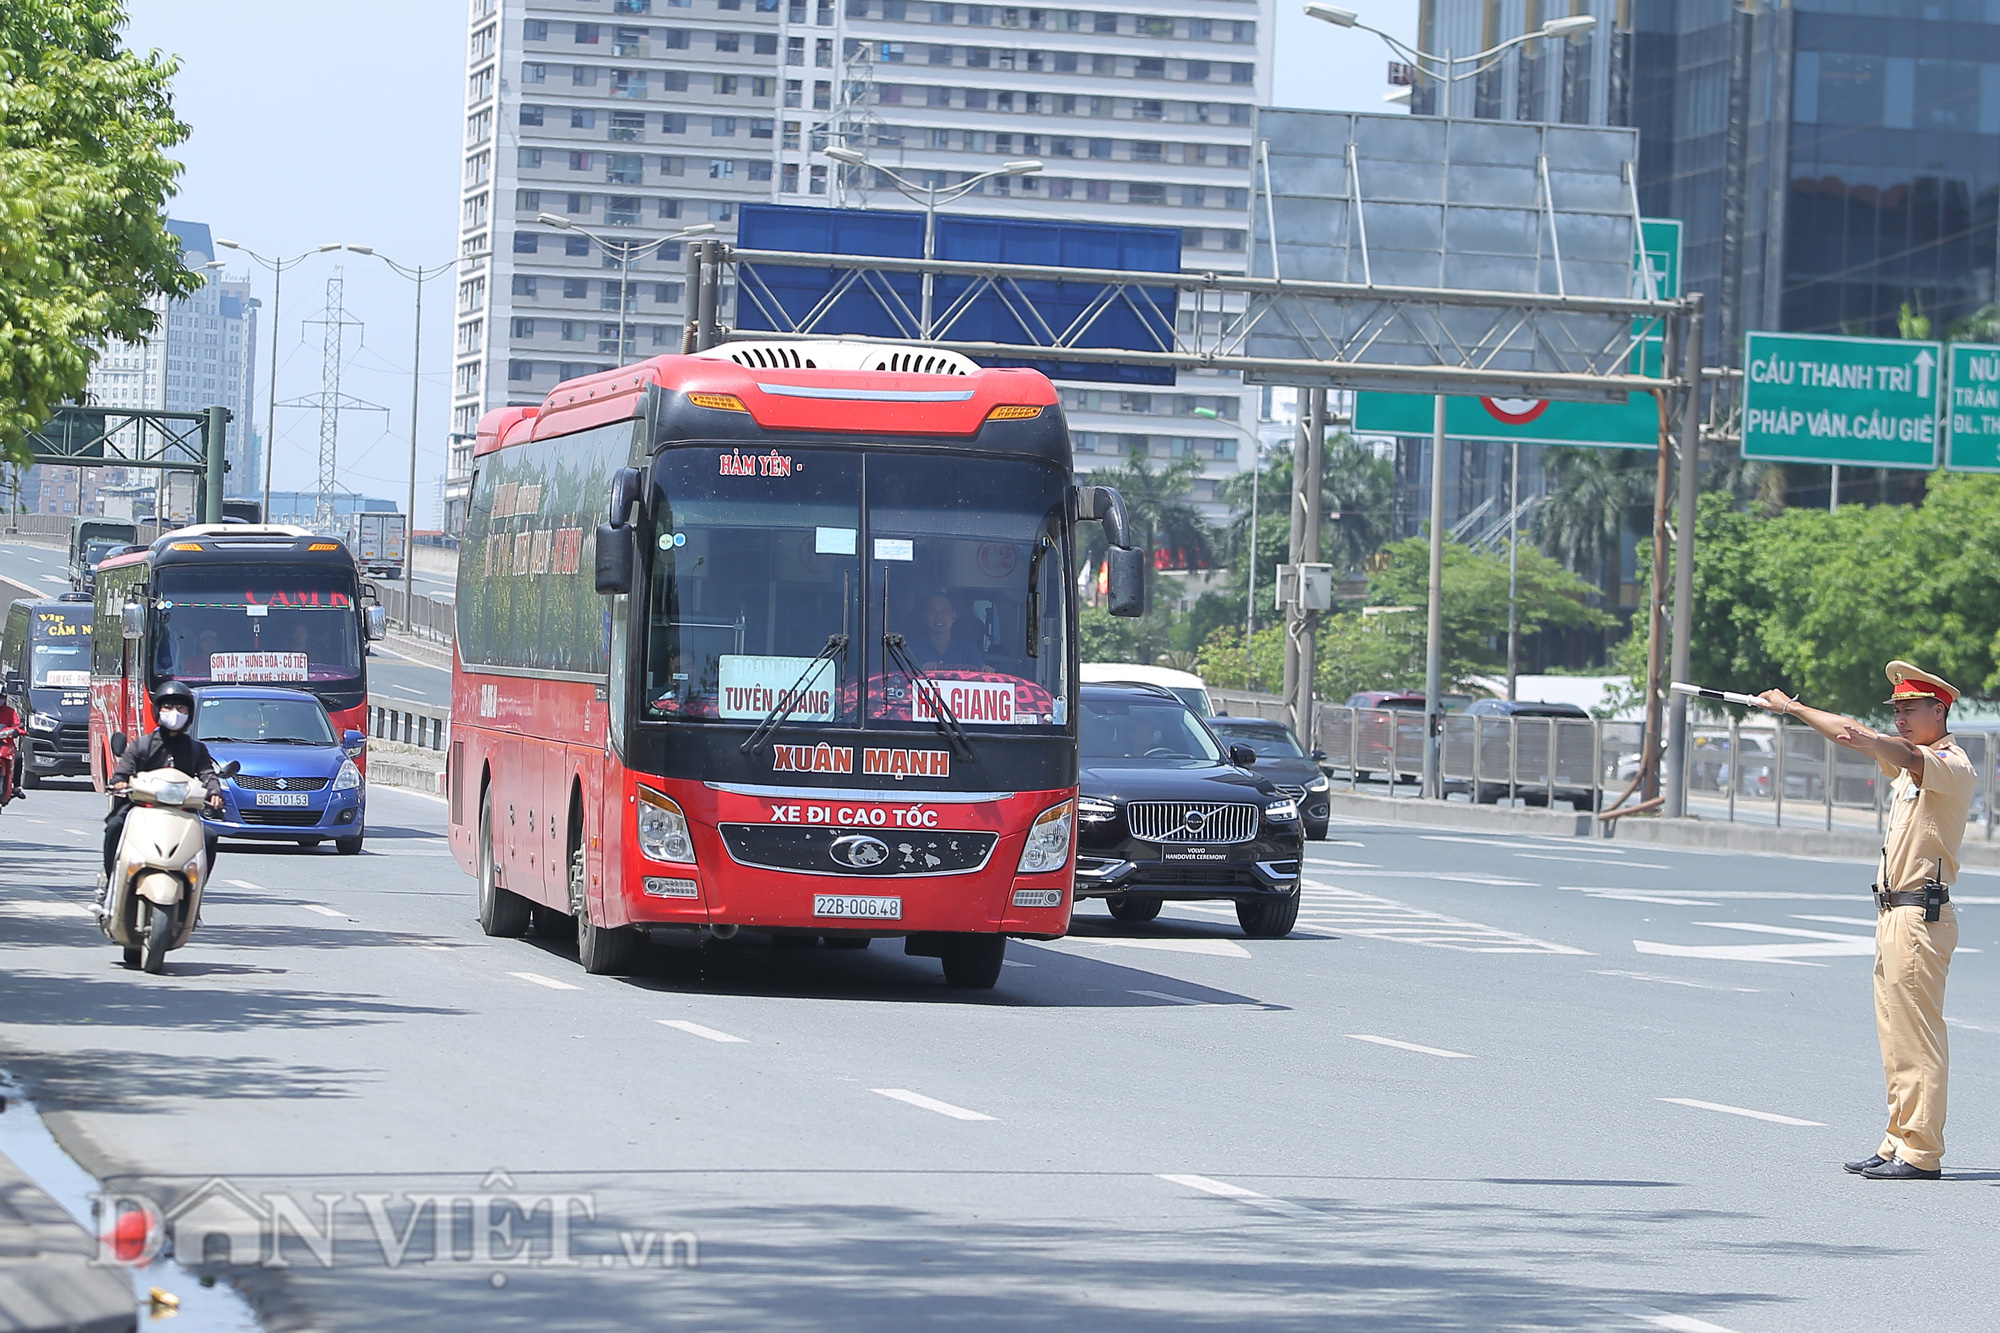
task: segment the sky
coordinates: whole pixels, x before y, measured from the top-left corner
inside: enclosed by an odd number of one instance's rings
[[[334,5],[272,4],[265,0],[129,0],[128,46],[178,58],[173,96],[191,135],[174,153],[187,167],[167,211],[266,256],[290,258],[330,241],[366,245],[406,265],[442,263],[455,254],[466,8],[453,0],[346,0]],[[355,412],[342,418],[337,459],[341,486],[403,504],[408,483],[414,287],[375,258],[337,251],[286,270],[278,321],[275,490],[316,488],[319,416],[281,403],[321,390],[321,330],[307,325],[325,311],[327,278],[342,273],[347,314],[363,326],[347,331],[341,391],[388,410]],[[1383,111],[1388,51],[1376,37],[1306,19],[1299,0],[1279,0],[1274,100],[1281,106]],[[448,425],[454,280],[449,272],[425,286],[416,527],[436,527]],[[257,429],[263,430],[271,346],[271,274],[223,251],[230,277],[248,276],[264,303],[258,348]],[[1365,22],[1413,39],[1417,0],[1385,0],[1358,6]]]

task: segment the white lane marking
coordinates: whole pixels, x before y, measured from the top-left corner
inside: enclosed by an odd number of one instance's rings
[[[744,1043],[748,1040],[691,1021],[659,1019],[660,1024],[713,1042],[724,1043]]]
[[[1531,850],[1572,852],[1587,851],[1622,857],[1628,854],[1624,849],[1596,846],[1580,841],[1576,845],[1530,843],[1513,840],[1447,835],[1421,835],[1422,840]]]
[[[1593,974],[1696,988],[1730,991],[1741,993],[1761,993],[1757,989],[1717,984],[1687,979],[1640,972],[1617,970],[1594,970]]]
[[[384,688],[422,702],[433,702],[427,694],[394,683],[385,683]]]
[[[1375,1035],[1361,1034],[1346,1034],[1349,1039],[1443,1058],[1460,1059],[1473,1057],[1468,1054],[1398,1040]]]
[[[1226,1007],[1216,1003],[1154,990],[1136,989],[1130,991],[1131,994],[1184,1006],[1199,1007]]]
[[[26,559],[33,563],[44,563],[40,557],[26,556]]]
[[[1545,953],[1588,956],[1588,951],[1531,937],[1495,927],[1413,907],[1391,900],[1308,879],[1304,882],[1306,895],[1299,918],[1302,925],[1339,933],[1463,951],[1490,953]]]
[[[44,580],[67,584],[70,581],[65,577],[53,574],[43,574],[41,576]]]
[[[1339,872],[1346,878],[1381,878],[1401,881],[1422,880],[1473,884],[1491,887],[1540,887],[1536,881],[1471,873],[1369,869],[1354,869]]]
[[[1624,1315],[1649,1323],[1670,1333],[1734,1333],[1730,1329],[1695,1317],[1675,1314],[1634,1302],[1603,1302],[1597,1307],[1607,1311]]]
[[[1875,920],[1861,918],[1826,915],[1792,914],[1791,919],[1836,924],[1860,926],[1872,928],[1878,924]]]
[[[222,881],[231,886],[254,892],[263,892],[267,891],[262,886],[246,880],[232,878]]]
[[[1857,896],[1853,893],[1827,893],[1698,889],[1651,888],[1645,891],[1652,894],[1712,900],[1741,901],[1794,900],[1799,901],[1854,902]],[[1559,891],[1611,896],[1633,893],[1631,888],[1590,886],[1559,885]]]
[[[347,913],[316,904],[299,904],[306,910],[327,917],[339,919],[347,919]]]
[[[531,972],[515,971],[507,973],[507,975],[553,990],[579,990],[582,988],[574,984]]]
[[[1156,1178],[1211,1195],[1238,1201],[1270,1211],[1290,1216],[1312,1216],[1312,1211],[1304,1206],[1201,1175],[1158,1173]]]
[[[1517,858],[1541,861],[1562,862],[1574,864],[1603,865],[1607,863],[1584,857],[1566,856],[1525,852],[1516,852]],[[1675,868],[1661,863],[1627,862],[1616,863],[1619,868],[1636,868],[1666,870]]]
[[[88,836],[84,830],[66,827],[62,831],[74,836],[83,837]]]
[[[1003,959],[1003,966],[1023,968],[1031,968],[1036,965],[1011,959]]]
[[[0,902],[0,912],[9,915],[34,918],[66,918],[79,917],[97,919],[93,909],[82,905],[62,902],[34,900],[16,900],[9,902]]]
[[[1058,951],[1067,951],[1071,947],[1114,947],[1238,958],[1248,958],[1253,955],[1241,945],[1226,939],[1141,939],[1084,937],[1070,936],[1058,941],[1043,941],[1042,947],[1058,947]]]
[[[1983,1026],[1966,1022],[1947,1016],[1944,1021],[1950,1026],[1972,1031],[1987,1033],[1993,1033],[2000,1032],[2000,1028]]]
[[[1335,859],[1326,857],[1310,857],[1310,863],[1316,867],[1330,867],[1348,870],[1367,869],[1382,869],[1380,863],[1360,863]]]
[[[1748,962],[1763,962],[1802,966],[1822,966],[1826,964],[1805,961],[1813,958],[1873,956],[1875,949],[1873,937],[1842,933],[1811,931],[1764,925],[1759,923],[1706,921],[1689,923],[1698,926],[1788,937],[1799,942],[1753,945],[1675,945],[1643,940],[1634,940],[1635,950],[1642,954]]]
[[[415,947],[426,951],[443,952],[450,952],[455,951],[456,946],[440,944],[419,944]]]
[[[994,1121],[995,1117],[960,1107],[904,1089],[871,1089],[875,1094],[952,1118],[965,1121]]]
[[[1797,1127],[1825,1127],[1823,1123],[1772,1113],[1694,1099],[1663,1097],[1656,1099],[1668,1103]]]
[[[1711,899],[1675,894],[1667,889],[1650,893],[1633,890],[1559,886],[1558,891],[1579,892],[1598,899],[1693,907],[1712,907],[1720,904]]]

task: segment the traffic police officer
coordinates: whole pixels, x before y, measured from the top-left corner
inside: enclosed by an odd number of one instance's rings
[[[1947,730],[1949,710],[1959,691],[1943,679],[1899,659],[1886,667],[1897,736],[1882,735],[1851,719],[1806,707],[1776,689],[1759,696],[1769,710],[1797,717],[1834,742],[1872,754],[1885,776],[1893,775],[1891,811],[1875,894],[1877,909],[1874,991],[1879,1040],[1887,1084],[1889,1118],[1885,1137],[1873,1156],[1844,1166],[1851,1173],[1879,1181],[1939,1179],[1946,1108],[1948,1047],[1943,1008],[1947,970],[1960,933],[1948,891],[1959,870],[1958,854],[1977,782],[1974,766]]]

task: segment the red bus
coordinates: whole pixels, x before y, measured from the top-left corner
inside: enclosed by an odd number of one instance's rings
[[[101,791],[116,762],[108,743],[114,732],[135,739],[154,726],[150,696],[165,679],[178,679],[195,688],[211,684],[263,682],[311,691],[325,704],[337,732],[366,731],[366,641],[384,634],[381,608],[363,605],[355,562],[343,543],[293,526],[199,525],[168,532],[144,549],[110,557],[99,564],[96,579],[89,748],[93,781]],[[354,757],[365,772],[365,753]]]
[[[1057,938],[1069,923],[1077,784],[1077,521],[1103,520],[1117,614],[1139,614],[1140,568],[1115,491],[1073,485],[1070,441],[1053,386],[1037,371],[981,368],[951,352],[872,345],[736,343],[690,356],[667,356],[558,385],[541,406],[494,410],[481,423],[458,582],[449,783],[451,846],[478,883],[480,921],[490,936],[574,927],[587,971],[628,972],[653,928],[769,931],[783,941],[866,947],[873,937],[904,937],[907,953],[940,958],[951,985],[992,986],[1009,936]]]

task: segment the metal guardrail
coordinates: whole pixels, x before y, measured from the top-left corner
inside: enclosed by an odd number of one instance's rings
[[[411,632],[420,637],[445,645],[453,644],[455,633],[455,608],[453,604],[420,594],[406,601],[404,589],[399,585],[383,580],[371,580],[369,584],[374,589],[391,628],[401,630],[409,623]],[[406,605],[413,614],[406,615]]]
[[[1869,757],[1830,742],[1804,726],[1751,724],[1736,718],[1725,724],[1691,726],[1683,805],[1695,818],[1734,822],[1806,825],[1884,832],[1890,781]],[[1629,787],[1643,757],[1643,725],[1638,722],[1553,718],[1447,716],[1443,718],[1441,762],[1445,796],[1464,795],[1479,803],[1521,800],[1538,806],[1567,800],[1580,810],[1600,810]],[[1317,703],[1313,745],[1324,753],[1320,765],[1332,775],[1345,775],[1351,791],[1365,782],[1387,781],[1392,796],[1404,788],[1417,798],[1424,738],[1423,714],[1414,710],[1349,708]],[[1996,784],[2000,784],[2000,733],[1965,731],[1953,733],[1979,774],[1971,815],[1989,842],[1994,836]],[[1289,722],[1291,714],[1280,697],[1244,691],[1209,689],[1209,696],[1221,713]]]
[[[449,744],[451,711],[449,707],[396,698],[371,692],[367,704],[367,734],[372,738],[399,742],[442,752]]]

